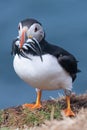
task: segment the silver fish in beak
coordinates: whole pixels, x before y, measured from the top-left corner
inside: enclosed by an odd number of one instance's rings
[[[40,56],[41,61],[43,61],[42,56],[42,51],[39,43],[35,38],[31,38],[29,39],[25,42],[20,50],[20,54],[24,57],[30,59],[29,57],[28,57],[26,53],[28,53],[29,53],[29,49],[30,49],[39,56]],[[22,50],[26,50],[24,51]],[[27,52],[25,53],[25,52],[25,51]]]

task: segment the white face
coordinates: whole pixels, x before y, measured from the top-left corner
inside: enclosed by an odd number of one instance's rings
[[[23,29],[27,30],[26,31],[26,35],[29,39],[30,37],[35,38],[39,43],[44,37],[44,32],[43,28],[40,24],[36,23],[34,23],[34,24],[29,27],[31,28],[29,28],[26,26],[22,27],[22,24],[20,22],[18,27],[19,33],[19,37],[21,37]]]

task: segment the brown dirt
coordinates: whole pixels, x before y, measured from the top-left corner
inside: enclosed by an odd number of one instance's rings
[[[2,121],[0,122],[0,126],[2,127],[6,126],[4,127],[16,126],[20,128],[23,124],[22,123],[23,119],[24,121],[25,116],[23,112],[24,108],[23,110],[22,106],[16,106],[18,107],[13,107],[3,110]],[[82,108],[85,108],[87,111],[87,94],[80,95],[78,96],[74,94],[71,96],[71,106],[73,110],[76,114],[77,115]],[[44,101],[42,103],[43,109],[42,107],[43,111],[47,111],[47,105],[50,104],[55,105],[53,104],[59,103],[57,104],[61,105],[61,109],[62,109],[66,108],[66,104],[65,97],[61,97],[63,98],[55,99],[55,102],[54,100],[50,100]],[[9,120],[12,120],[12,122],[9,122]],[[40,111],[40,109],[37,110]],[[12,113],[12,118],[11,116]],[[14,121],[14,125],[13,123]],[[31,128],[31,125],[30,126]]]

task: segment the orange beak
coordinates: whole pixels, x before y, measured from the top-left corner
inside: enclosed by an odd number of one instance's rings
[[[25,35],[26,31],[27,30],[23,29],[20,40],[20,49],[21,49],[25,41]]]

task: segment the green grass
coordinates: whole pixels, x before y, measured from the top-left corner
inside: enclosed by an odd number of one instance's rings
[[[61,110],[65,108],[66,108],[66,104],[64,98],[63,98],[59,100],[53,100],[55,101],[51,100],[43,101],[42,104],[43,107],[40,109],[31,110],[27,108],[25,109],[24,110],[22,106],[14,107],[12,107],[4,110],[0,110],[0,130],[13,130],[18,128],[22,128],[19,130],[22,130],[26,125],[28,128],[36,126],[40,126],[41,124],[45,124],[46,120],[50,121],[51,119],[51,121],[55,119],[59,120],[63,120],[63,118],[61,114]],[[77,113],[83,108],[87,108],[87,94],[82,95],[78,96],[72,95],[71,100],[71,106],[73,109],[75,113]]]
[[[23,123],[28,125],[29,123],[31,127],[32,125],[35,126],[39,125],[43,123],[44,123],[45,120],[58,119],[62,118],[60,109],[61,107],[60,108],[58,104],[53,105],[55,106],[48,104],[47,107],[48,108],[37,110],[32,111],[28,109],[24,109],[23,114],[24,112],[25,117],[23,122],[25,122]]]
[[[1,130],[7,129],[8,130],[8,128],[4,128],[5,127],[9,127],[11,126],[15,127],[16,126],[21,127],[25,125],[25,124],[30,127],[33,126],[38,126],[43,123],[44,123],[45,119],[46,120],[61,119],[62,118],[61,113],[61,107],[58,103],[54,103],[54,105],[51,103],[49,103],[45,105],[42,109],[30,110],[28,108],[24,109],[22,107],[14,108],[10,108],[4,111],[0,111],[0,121],[1,127],[3,123],[3,127],[2,129],[0,129]]]

